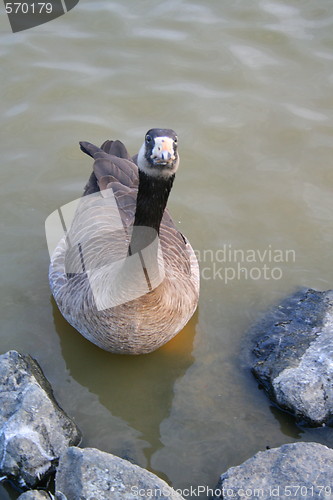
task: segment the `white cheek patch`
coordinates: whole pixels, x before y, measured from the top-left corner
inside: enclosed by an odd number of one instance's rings
[[[170,157],[173,161],[175,159],[174,150],[174,140],[169,137],[156,137],[155,140],[155,144],[153,149],[152,152],[151,159],[156,158],[165,159],[166,155],[166,153],[170,153]]]
[[[138,164],[138,166],[141,170],[145,171],[149,169],[149,164],[146,158],[145,154],[146,150],[145,147],[145,143],[143,143],[139,151],[137,160]]]

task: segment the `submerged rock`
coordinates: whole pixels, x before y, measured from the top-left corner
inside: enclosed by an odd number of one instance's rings
[[[310,499],[324,499],[333,498],[333,450],[317,443],[300,443],[286,444],[278,448],[258,453],[239,466],[230,468],[227,472],[221,475],[213,498],[231,498],[236,499],[253,498],[268,499],[277,498],[282,499],[291,498],[299,500]]]
[[[114,455],[90,448],[83,449],[72,447],[67,449],[61,457],[56,475],[56,499],[80,500],[84,498],[98,500],[110,499],[132,500],[140,498],[147,498],[178,500],[183,500],[183,497],[170,487],[166,482],[144,469]]]
[[[333,291],[322,292],[304,288],[286,299],[280,304],[274,308],[254,327],[252,332],[257,340],[255,347],[253,351],[256,357],[252,370],[270,396],[279,406],[295,415],[297,420],[307,422],[314,426],[332,423],[333,413]]]
[[[80,433],[74,422],[70,419],[58,405],[53,395],[51,387],[42,372],[37,362],[27,355],[22,355],[16,351],[10,351],[0,356],[0,475],[15,481],[21,486],[33,487],[44,477],[54,470],[54,466],[60,455],[68,446],[80,443]]]

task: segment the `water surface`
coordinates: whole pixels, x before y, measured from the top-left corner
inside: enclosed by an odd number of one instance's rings
[[[331,429],[297,428],[292,418],[273,407],[250,374],[246,359],[248,327],[270,306],[300,285],[323,290],[332,288],[333,206],[332,143],[333,121],[333,6],[330,0],[309,1],[253,0],[194,2],[188,1],[81,0],[76,8],[61,18],[33,29],[12,35],[6,16],[0,16],[2,162],[0,172],[2,228],[1,247],[2,294],[0,351],[15,349],[35,356],[52,384],[59,403],[76,420],[84,435],[83,446],[97,447],[126,458],[158,474],[176,488],[203,485],[214,487],[220,473],[266,448],[297,441],[314,441],[333,446]],[[48,257],[43,224],[50,212],[80,196],[92,164],[78,149],[79,139],[101,144],[106,138],[120,138],[134,155],[147,129],[154,127],[174,127],[180,138],[181,166],[168,204],[174,218],[190,240],[201,261],[202,280],[199,310],[180,336],[155,353],[140,357],[116,356],[102,351],[88,342],[64,321],[51,298],[47,279]]]

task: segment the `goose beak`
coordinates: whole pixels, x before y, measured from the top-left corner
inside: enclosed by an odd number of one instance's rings
[[[155,137],[155,144],[152,150],[151,158],[154,164],[157,165],[166,166],[173,163],[176,158],[174,147],[174,142],[171,138],[167,137]]]

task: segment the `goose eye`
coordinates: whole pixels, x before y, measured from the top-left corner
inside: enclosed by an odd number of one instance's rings
[[[178,142],[178,138],[177,135],[174,139],[174,144],[176,144],[177,146]]]
[[[146,138],[146,142],[149,143],[152,141],[152,137],[149,135],[147,135]]]

